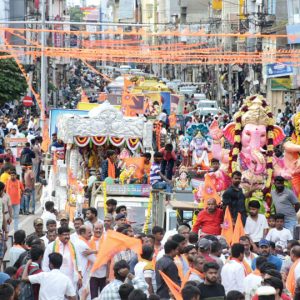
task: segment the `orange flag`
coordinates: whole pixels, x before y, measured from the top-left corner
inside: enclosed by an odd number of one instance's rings
[[[233,234],[233,224],[232,219],[229,208],[227,205],[225,212],[225,213],[222,230],[221,235],[222,236],[225,238],[228,245],[231,245]]]
[[[244,228],[241,217],[241,215],[239,212],[238,215],[234,228],[232,239],[232,244],[235,243],[239,243],[239,241],[240,237],[245,235]]]
[[[172,281],[168,276],[161,271],[159,269],[159,272],[164,281],[175,298],[177,300],[183,300],[182,296],[181,295],[181,290],[180,286],[179,286]]]
[[[123,250],[130,249],[134,251],[138,255],[142,253],[142,244],[141,240],[135,238],[129,237],[121,233],[116,232],[112,230],[108,230],[101,238],[100,243],[100,247],[97,255],[96,260],[92,268],[91,273],[92,273],[97,269],[108,262],[108,261],[112,259],[114,255]]]
[[[129,93],[128,88],[132,86],[133,86],[133,82],[132,82],[124,76],[124,93]]]
[[[202,194],[202,196],[204,200],[204,208],[208,207],[207,206],[207,202],[208,200],[213,198],[216,200],[217,204],[220,204],[221,200],[221,198],[219,194],[217,192],[215,188],[215,185],[210,175],[208,174],[206,174],[205,179],[204,186]]]

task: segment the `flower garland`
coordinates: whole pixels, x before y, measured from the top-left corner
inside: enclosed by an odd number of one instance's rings
[[[143,233],[148,234],[149,225],[150,221],[151,213],[152,208],[153,200],[152,192],[150,192],[148,206],[147,210],[147,214],[144,225],[143,229]]]
[[[107,214],[107,206],[106,201],[107,203],[107,183],[104,181],[102,184],[103,200],[104,216],[108,215]]]
[[[273,173],[273,166],[274,144],[274,124],[273,115],[270,107],[264,99],[261,99],[262,103],[262,106],[266,111],[269,120],[268,124],[266,128],[267,136],[267,151],[266,156],[267,160],[266,167],[267,174],[267,178],[264,191],[263,190],[269,209],[271,206],[271,197],[270,192]],[[259,96],[253,96],[246,99],[246,103],[244,104],[236,115],[235,131],[233,148],[230,153],[229,160],[229,171],[231,175],[234,172],[239,170],[238,158],[241,150],[242,149],[241,136],[243,128],[242,127],[242,118],[243,114],[247,112],[252,104],[252,101]]]

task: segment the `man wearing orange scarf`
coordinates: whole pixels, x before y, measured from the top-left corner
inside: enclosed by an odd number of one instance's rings
[[[90,246],[90,242],[92,235],[92,229],[90,226],[82,225],[79,230],[79,236],[74,245],[76,249],[77,252],[78,250],[78,261],[79,261],[82,274],[82,278],[83,288],[86,288],[89,284],[89,278],[90,272],[93,262],[91,255],[95,252],[91,250]],[[79,291],[79,295],[81,295],[81,291]]]
[[[190,269],[187,274],[189,276],[187,277],[186,275],[187,280],[185,281],[196,281],[200,282],[200,283],[204,281],[205,276],[203,272],[203,268],[205,261],[204,257],[200,256],[198,256],[194,258],[193,267],[194,268],[190,267]]]
[[[119,177],[119,171],[117,167],[116,166],[116,162],[117,156],[114,150],[108,150],[107,153],[107,159],[102,162],[102,166],[101,179],[103,181],[108,177],[115,179]]]
[[[54,252],[59,253],[63,256],[63,262],[60,271],[64,274],[69,277],[75,289],[81,287],[82,285],[81,265],[78,264],[78,260],[79,254],[76,248],[70,240],[70,229],[67,227],[59,227],[58,230],[58,238],[54,241],[48,244],[45,250],[42,265],[42,269],[45,273],[50,271],[49,264],[49,254]]]
[[[97,298],[100,293],[105,286],[106,285],[107,271],[107,265],[103,265],[94,272],[91,274],[90,283],[91,299]],[[94,250],[94,255],[92,255],[92,259],[96,259],[96,255],[98,250],[100,246],[100,240],[103,234],[104,229],[103,224],[99,223],[95,223],[94,226],[94,234],[91,239],[90,242],[90,247],[93,252]]]
[[[178,269],[178,273],[181,280],[183,282],[186,275],[189,270],[189,264],[184,254],[184,250],[187,245],[187,242],[184,236],[180,234],[175,234],[172,238],[172,240],[176,242],[178,245],[178,254],[174,259],[174,261]]]
[[[296,285],[297,282],[300,278],[300,246],[294,246],[291,250],[291,259],[293,263],[293,264],[290,269],[286,282],[286,287],[293,296],[295,295]]]

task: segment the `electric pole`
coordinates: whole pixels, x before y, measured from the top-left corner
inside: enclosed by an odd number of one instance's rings
[[[45,33],[45,24],[46,4],[46,0],[41,0],[41,30],[42,28],[41,35],[41,99],[42,109],[41,113],[42,127],[44,126],[45,114],[47,103],[47,63],[45,53],[46,40]]]

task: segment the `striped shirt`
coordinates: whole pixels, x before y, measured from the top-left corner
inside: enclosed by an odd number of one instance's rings
[[[150,184],[152,185],[160,181],[161,181],[161,176],[159,175],[160,169],[160,164],[153,162],[155,163],[152,163],[150,171]]]

